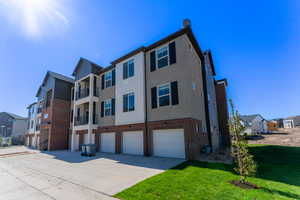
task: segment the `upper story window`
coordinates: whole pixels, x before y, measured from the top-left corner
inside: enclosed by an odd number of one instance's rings
[[[107,99],[104,103],[104,115],[107,116],[111,116],[112,114],[112,103],[110,98],[108,101]]]
[[[132,59],[128,61],[123,64],[123,79],[126,79],[134,76],[134,60]]]
[[[175,105],[179,104],[178,87],[178,82],[176,81],[169,83],[157,86],[158,87],[152,87],[151,90],[151,105],[153,109],[160,107],[171,105]]]
[[[128,93],[130,94],[123,95],[123,112],[127,112],[134,111],[135,109],[135,101],[134,99],[135,97],[134,93]]]
[[[160,68],[164,67],[168,65],[169,65],[169,54],[168,47],[166,46],[164,47],[163,47],[157,50],[157,67]]]
[[[105,88],[107,88],[112,86],[112,71],[108,71],[110,72],[105,73]]]
[[[102,81],[101,79],[102,91],[105,88],[107,88],[115,85],[115,69],[113,69],[103,74],[101,77]]]
[[[150,70],[151,72],[163,67],[176,63],[176,46],[175,41],[169,43],[168,44],[161,47],[156,50],[153,50],[150,54]]]
[[[171,98],[170,93],[170,85],[169,83],[164,85],[159,86],[157,92],[158,90],[158,95],[157,93],[159,105],[161,108],[161,106],[165,106],[170,105]]]
[[[48,90],[50,91],[47,91],[46,96],[46,107],[49,107],[51,102],[52,96],[52,90]]]
[[[101,117],[112,116],[116,115],[115,114],[115,98],[111,98],[113,99],[109,99],[105,101],[102,101],[101,103]]]
[[[31,130],[33,128],[34,122],[35,121],[31,120]]]
[[[71,100],[74,100],[74,95],[75,97],[74,92],[74,87],[72,87],[71,92]]]

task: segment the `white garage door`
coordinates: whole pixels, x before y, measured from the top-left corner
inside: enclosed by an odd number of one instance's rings
[[[143,131],[131,131],[129,132],[123,132],[122,139],[122,152],[125,154],[144,155],[143,138]]]
[[[164,157],[185,158],[185,149],[184,134],[184,130],[182,129],[167,129],[165,130],[154,130],[153,133],[153,155],[155,156]]]
[[[103,133],[99,135],[101,135],[100,142],[101,140],[100,146],[101,152],[115,153],[115,133]]]

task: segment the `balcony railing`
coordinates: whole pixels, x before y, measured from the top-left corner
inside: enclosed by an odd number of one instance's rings
[[[79,117],[75,117],[75,121],[74,125],[76,126],[83,125],[87,125],[89,123],[88,116],[81,116]],[[98,124],[98,115],[93,115],[92,122],[94,124]]]
[[[74,118],[76,119],[75,120],[74,125],[77,126],[81,125],[85,125],[89,123],[88,116],[78,116]]]
[[[85,88],[81,89],[81,90],[76,92],[76,100],[87,97],[88,95],[89,97],[89,88]]]
[[[82,88],[79,93],[79,91],[76,92],[75,99],[78,100],[86,97],[90,95],[90,90],[87,86],[87,88]],[[94,89],[93,96],[98,97],[99,97],[99,87],[95,87]]]

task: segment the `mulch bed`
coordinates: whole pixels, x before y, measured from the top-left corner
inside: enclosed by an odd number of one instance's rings
[[[256,185],[248,182],[243,183],[239,180],[233,180],[231,181],[230,182],[230,183],[238,187],[245,189],[258,189],[260,188]]]

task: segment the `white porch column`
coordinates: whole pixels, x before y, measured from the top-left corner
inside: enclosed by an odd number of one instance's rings
[[[74,129],[75,119],[76,116],[75,116],[77,112],[76,111],[76,107],[75,103],[77,88],[78,88],[78,84],[79,83],[75,82],[74,89],[74,99],[72,100],[73,102],[73,115],[72,130],[71,148],[71,151],[75,151],[77,150],[76,145],[76,135],[75,135],[76,133]]]
[[[89,115],[88,132],[88,140],[89,144],[92,144],[93,140],[92,139],[92,134],[93,128],[92,130],[93,122],[93,98],[92,98],[94,95],[94,83],[93,78],[94,78],[93,74],[90,75],[89,84],[90,89],[89,87],[90,94],[89,95],[90,98],[89,103]]]

